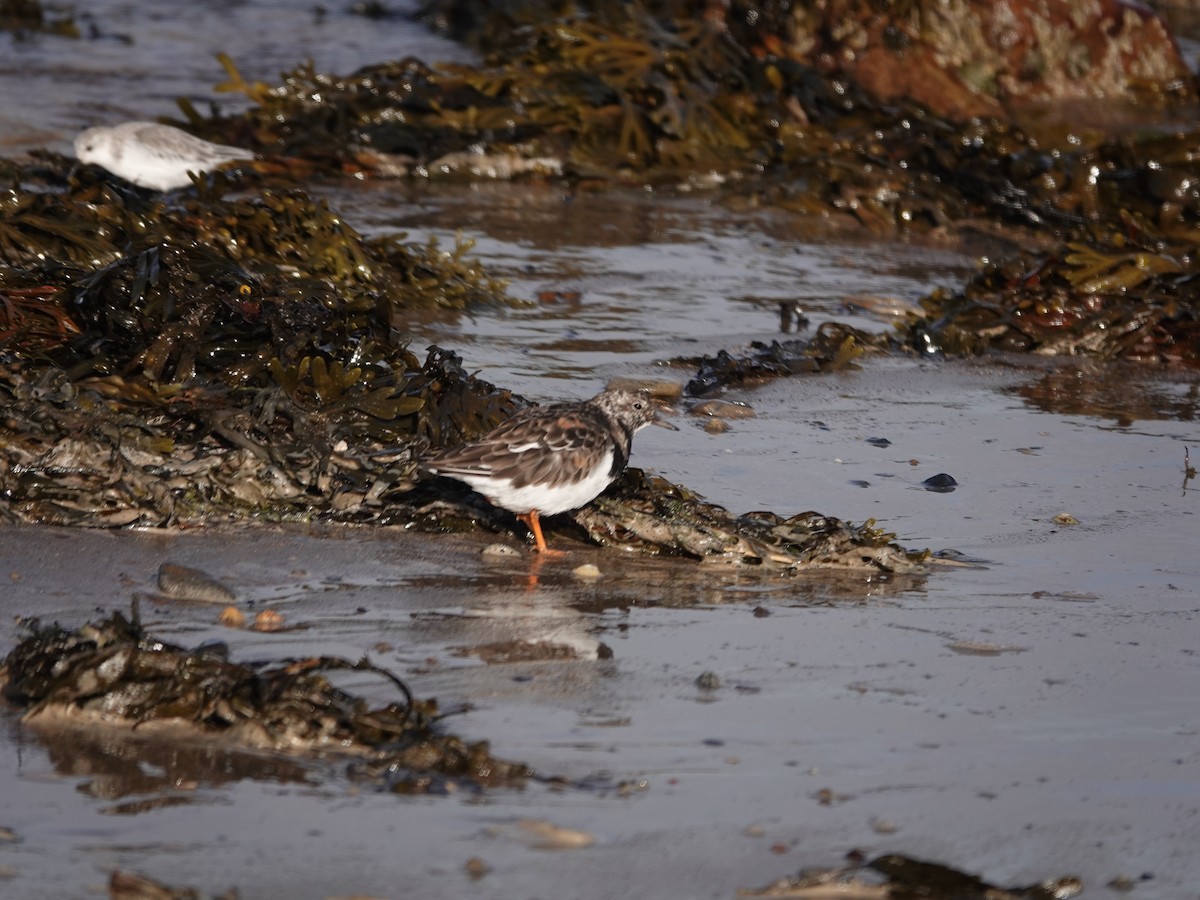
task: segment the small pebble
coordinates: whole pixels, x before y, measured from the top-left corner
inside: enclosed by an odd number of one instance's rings
[[[893,834],[898,830],[897,826],[892,822],[887,820],[874,818],[870,822],[872,829],[878,834]]]
[[[516,823],[517,828],[531,841],[530,846],[535,849],[555,850],[584,848],[594,843],[596,839],[590,834],[580,830],[557,826],[550,822],[542,820],[523,819]]]
[[[964,655],[989,656],[996,656],[1003,653],[1022,652],[1022,648],[1016,646],[1004,645],[991,642],[975,640],[956,640],[946,644],[947,648],[957,653]]]
[[[494,543],[486,546],[481,552],[484,557],[514,557],[520,555],[518,550],[506,544]]]
[[[246,618],[243,612],[234,606],[227,606],[221,612],[218,620],[220,624],[226,627],[239,629],[244,627],[246,622]]]
[[[271,609],[265,609],[257,612],[252,626],[253,630],[264,632],[272,632],[281,630],[284,626],[284,617],[276,611]]]
[[[728,432],[730,428],[729,424],[724,419],[716,418],[709,418],[704,425],[704,430],[710,434],[722,434]]]
[[[720,688],[722,683],[718,675],[710,671],[705,671],[698,676],[695,680],[696,686],[702,690],[715,690]]]
[[[1072,526],[1080,524],[1078,519],[1069,513],[1063,512],[1054,516],[1053,521],[1060,526]]]
[[[708,400],[696,404],[689,409],[692,415],[729,419],[743,419],[756,417],[756,411],[748,405],[722,400]]]
[[[160,567],[157,582],[159,590],[162,594],[175,599],[183,599],[203,602],[229,604],[236,601],[236,596],[231,590],[199,569],[192,568],[165,561]]]
[[[482,878],[490,872],[490,866],[484,861],[477,857],[471,857],[464,863],[464,869],[472,880],[478,880]]]
[[[649,782],[643,778],[636,780],[625,780],[618,783],[617,788],[617,795],[620,797],[626,797],[648,790],[649,786]]]
[[[914,304],[899,297],[878,295],[863,295],[844,296],[841,300],[841,306],[851,313],[866,312],[880,318],[897,317],[908,315],[919,315],[919,308]]]
[[[950,475],[946,473],[940,473],[925,479],[921,484],[927,491],[947,493],[954,491],[959,483]]]
[[[590,562],[579,566],[573,569],[572,573],[577,579],[584,580],[595,580],[600,578],[602,573],[598,567]]]
[[[581,298],[581,292],[577,290],[546,290],[538,292],[537,296],[538,302],[544,304],[555,304],[561,302],[568,302],[573,303],[578,302]]]
[[[632,391],[645,391],[652,397],[656,399],[671,402],[677,401],[682,395],[683,385],[679,382],[657,379],[640,379],[624,377],[611,379],[607,386],[609,390],[618,389]]]

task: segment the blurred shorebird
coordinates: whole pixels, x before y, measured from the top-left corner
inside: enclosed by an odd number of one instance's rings
[[[111,126],[96,126],[81,132],[74,141],[75,154],[81,163],[96,164],[138,186],[160,191],[167,191],[191,185],[188,172],[212,171],[230,162],[253,160],[254,152],[240,148],[208,142],[175,127],[151,122],[133,121]]]

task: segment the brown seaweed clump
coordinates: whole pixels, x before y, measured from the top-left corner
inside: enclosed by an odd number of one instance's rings
[[[871,334],[844,324],[830,321],[821,324],[811,339],[765,342],[753,341],[743,353],[735,354],[722,349],[715,356],[696,359],[673,359],[672,365],[696,365],[698,371],[683,389],[689,397],[704,397],[726,388],[753,385],[776,378],[795,375],[837,372],[857,368],[857,360],[868,354],[886,352],[893,345],[888,337]]]
[[[629,468],[603,493],[586,507],[542,522],[547,531],[558,530],[600,545],[643,554],[685,558],[716,566],[727,566],[774,576],[839,573],[880,583],[899,576],[927,576],[931,553],[906,549],[895,543],[895,536],[876,527],[874,520],[855,525],[810,511],[787,518],[765,511],[736,515],[682,486],[637,468]],[[494,531],[512,531],[516,524],[513,516],[497,509],[462,485],[426,482],[395,499],[389,514],[427,529],[469,531],[481,525]]]
[[[736,517],[683,487],[632,468],[618,482],[618,493],[611,497],[603,494],[592,504],[570,515],[599,544],[649,552],[683,555],[707,562],[756,567],[763,571],[785,573],[827,571],[856,572],[883,578],[926,573],[929,551],[908,551],[894,543],[895,535],[876,528],[873,519],[857,526],[812,511],[785,518],[770,512],[752,512]]]
[[[1200,367],[1200,267],[1194,249],[1155,238],[1138,229],[1130,238],[1119,234],[1091,243],[1072,242],[1046,253],[1028,253],[987,267],[959,292],[936,292],[923,300],[924,316],[913,316],[904,327],[909,341],[920,351],[971,355],[993,350],[1063,356],[1085,356],[1191,369]]]
[[[13,32],[18,38],[33,33],[46,34],[69,38],[79,38],[81,33],[73,15],[58,9],[47,10],[39,0],[0,0],[0,31]]]
[[[412,58],[374,64],[344,77],[319,72],[308,65],[286,73],[278,87],[246,82],[231,59],[221,57],[230,78],[217,90],[241,92],[256,104],[238,118],[206,120],[184,103],[190,127],[209,138],[251,143],[263,151],[307,158],[329,170],[401,175],[501,178],[570,174],[608,178],[671,178],[683,173],[752,169],[768,149],[772,134],[750,73],[744,70],[747,54],[719,29],[698,18],[667,21],[636,7],[614,7],[612,17],[581,15],[546,21],[481,66],[429,65]]]
[[[146,728],[165,728],[238,746],[289,753],[354,757],[386,789],[418,794],[445,787],[451,781],[477,787],[518,785],[533,774],[525,766],[494,759],[486,742],[469,743],[439,728],[436,702],[416,700],[402,680],[365,660],[354,662],[329,656],[271,663],[231,663],[221,645],[185,649],[151,637],[139,624],[136,607],[131,620],[115,611],[107,618],[73,631],[54,625],[27,624],[29,634],[6,656],[0,675],[4,698],[22,708],[25,722],[84,726],[99,723]],[[331,685],[325,673],[343,670],[376,673],[398,689],[400,700],[376,707]]]
[[[364,239],[331,208],[299,191],[271,191],[235,200],[222,196],[222,179],[192,198],[163,199],[97,180],[89,170],[67,180],[64,160],[50,159],[15,170],[15,185],[0,197],[0,517],[63,524],[165,524],[224,508],[272,518],[352,512],[413,472],[418,450],[497,423],[517,408],[512,394],[467,375],[454,355],[433,348],[423,364],[394,326],[404,308],[508,302],[502,286],[465,258],[466,245],[448,253],[431,244],[413,247],[394,238]]]

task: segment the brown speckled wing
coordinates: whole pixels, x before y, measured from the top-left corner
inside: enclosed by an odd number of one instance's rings
[[[589,475],[595,462],[613,445],[612,474],[619,472],[628,461],[629,443],[622,431],[603,411],[586,402],[525,410],[508,420],[480,439],[436,455],[425,464],[429,471],[447,476],[474,475],[511,480],[516,488],[535,483],[566,484],[576,482]]]

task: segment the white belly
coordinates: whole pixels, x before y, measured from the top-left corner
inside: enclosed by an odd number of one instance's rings
[[[467,483],[484,496],[494,505],[512,512],[524,514],[535,510],[547,516],[554,515],[584,506],[602,492],[612,481],[610,475],[613,459],[610,451],[589,477],[573,482],[560,485],[534,484],[515,487],[510,479],[495,480],[484,476],[463,474],[452,476]]]

